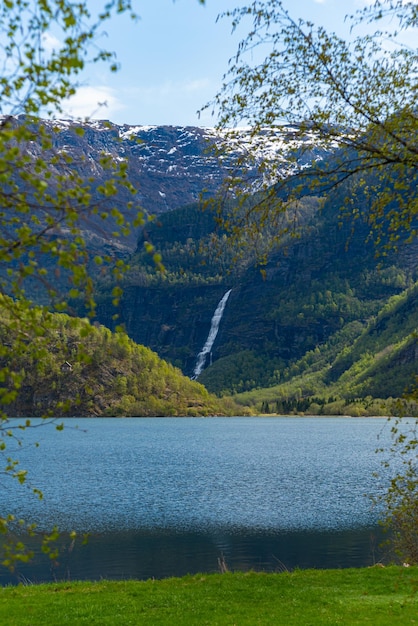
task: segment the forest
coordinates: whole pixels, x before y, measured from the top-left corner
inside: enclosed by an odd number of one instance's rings
[[[3,297],[0,325],[1,342],[3,347],[0,362],[4,376],[1,397],[10,417],[45,416],[58,417],[73,416],[199,416],[236,414],[237,408],[233,402],[220,399],[209,393],[202,385],[187,378],[177,369],[161,359],[148,348],[136,344],[123,332],[112,332],[99,324],[65,314],[51,313],[39,306],[26,311],[17,303]],[[22,320],[30,317],[28,328],[36,324],[36,333],[25,333],[23,337],[13,322],[18,314]]]
[[[364,414],[390,414],[399,410],[397,402],[414,385],[416,368],[416,343],[417,287],[416,243],[406,239],[380,255],[371,238],[367,220],[358,220],[355,228],[336,211],[343,189],[335,193],[319,198],[306,195],[301,203],[299,225],[278,243],[264,232],[264,245],[270,249],[266,260],[260,260],[255,250],[244,252],[231,242],[213,205],[190,205],[162,215],[145,228],[122,284],[123,290],[117,320],[137,342],[147,345],[190,375],[197,355],[208,333],[212,314],[225,291],[232,288],[209,364],[198,380],[219,396],[233,396],[243,407],[250,405],[254,411],[263,413]],[[97,313],[99,321],[111,327],[109,291],[113,283],[106,278],[97,284]],[[156,272],[155,262],[143,245],[150,241],[165,269]],[[416,410],[408,404],[408,411]]]

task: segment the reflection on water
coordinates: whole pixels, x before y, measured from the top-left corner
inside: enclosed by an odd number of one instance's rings
[[[45,556],[38,553],[34,563],[20,566],[16,575],[1,571],[0,580],[2,584],[24,581],[35,582],[76,579],[143,579],[181,576],[191,573],[220,571],[218,559],[223,559],[229,570],[250,570],[275,572],[297,568],[335,568],[371,566],[383,557],[378,545],[381,539],[380,531],[373,528],[330,532],[309,531],[266,533],[236,532],[220,532],[211,534],[144,531],[108,533],[90,536],[87,545],[79,545],[68,552],[69,541],[63,543],[59,561],[52,565]]]
[[[39,563],[19,570],[32,581],[59,578],[155,578],[201,571],[216,571],[222,554],[230,569],[258,569],[276,571],[284,567],[341,567],[370,565],[377,558],[375,538],[378,512],[372,509],[366,494],[377,493],[382,486],[372,480],[372,473],[380,467],[374,451],[385,420],[329,418],[258,418],[196,419],[160,418],[156,419],[67,420],[64,433],[40,429],[25,434],[26,441],[40,439],[41,448],[26,447],[20,455],[22,467],[29,470],[32,482],[44,491],[44,501],[37,502],[26,488],[13,487],[2,502],[4,510],[37,522],[44,529],[57,523],[65,530],[75,529],[92,533],[88,545],[63,552],[59,567],[53,568],[39,557]],[[0,582],[7,582],[11,577],[0,572]]]

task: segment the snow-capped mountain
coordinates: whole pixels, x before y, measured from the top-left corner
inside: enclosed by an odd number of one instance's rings
[[[303,140],[305,154],[301,153],[301,139],[295,139],[293,129],[284,126],[252,137],[249,129],[236,129],[232,135],[210,128],[171,126],[118,126],[106,121],[93,121],[83,124],[84,135],[80,136],[74,133],[75,123],[66,121],[55,121],[54,143],[57,149],[65,150],[88,175],[99,177],[103,174],[99,167],[100,156],[105,153],[116,161],[127,160],[129,167],[129,178],[138,190],[140,203],[146,211],[158,214],[199,200],[201,194],[212,195],[218,191],[226,176],[230,174],[237,158],[241,157],[241,167],[254,168],[262,159],[281,163],[283,175],[289,172],[290,155],[300,154],[301,165],[318,156],[314,138],[306,136]]]
[[[93,202],[95,198],[95,191],[110,175],[101,161],[105,156],[116,164],[126,162],[128,179],[136,189],[135,204],[150,214],[158,214],[198,201],[202,195],[208,197],[216,194],[226,177],[234,175],[238,168],[241,175],[245,174],[253,181],[256,189],[257,167],[263,161],[276,164],[275,177],[282,177],[324,155],[324,149],[318,147],[318,140],[307,132],[302,138],[297,130],[287,126],[279,127],[260,132],[254,136],[249,128],[238,129],[228,133],[209,128],[174,126],[119,126],[107,121],[92,121],[81,123],[67,120],[41,121],[51,138],[53,156],[59,157],[51,160],[51,171],[64,172],[69,168],[74,170],[91,185]],[[135,250],[139,229],[133,229],[131,233],[113,242],[112,232],[115,227],[111,220],[100,221],[93,216],[91,220],[83,222],[82,229],[92,251],[115,244],[122,255]],[[132,196],[123,188],[111,201],[123,213]],[[36,141],[32,141],[24,148],[36,157],[40,156],[48,161],[48,157]],[[14,124],[24,123],[26,118],[14,118]]]

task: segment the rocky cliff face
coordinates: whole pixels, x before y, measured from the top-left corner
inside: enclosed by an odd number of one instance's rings
[[[368,226],[364,223],[351,232],[351,223],[341,226],[334,203],[330,200],[315,220],[315,226],[307,229],[301,238],[290,240],[287,246],[274,253],[261,273],[259,268],[251,266],[241,273],[220,275],[216,281],[209,281],[206,275],[193,282],[187,278],[199,276],[199,268],[188,259],[183,235],[191,218],[192,208],[187,212],[180,210],[171,212],[160,218],[160,244],[164,235],[170,237],[170,246],[161,254],[166,255],[167,267],[183,257],[184,281],[171,282],[162,280],[159,284],[134,281],[126,287],[118,312],[120,316],[117,323],[124,323],[129,335],[136,341],[151,347],[163,357],[179,366],[186,374],[191,375],[199,352],[207,339],[213,314],[224,293],[231,288],[232,292],[228,300],[211,355],[213,363],[249,351],[267,361],[281,362],[284,367],[325,342],[348,323],[358,321],[363,324],[370,315],[376,314],[387,298],[401,291],[407,281],[416,277],[417,265],[410,262],[414,255],[411,245],[395,254],[389,254],[384,258],[376,258],[373,243],[367,242]],[[98,319],[111,327],[114,313],[110,297],[99,301]],[[204,225],[201,220],[192,232],[199,233]],[[179,257],[173,256],[175,248]]]
[[[220,188],[225,178],[236,165],[237,158],[241,159],[241,166],[249,177],[262,159],[277,161],[283,175],[294,169],[295,154],[300,165],[304,165],[313,158],[321,158],[323,152],[316,146],[315,137],[306,136],[302,141],[294,138],[292,129],[284,126],[274,131],[273,136],[261,133],[255,138],[251,138],[249,130],[238,130],[227,140],[222,133],[210,128],[171,126],[119,126],[107,121],[94,121],[78,124],[72,121],[58,120],[41,122],[51,136],[52,151],[57,161],[51,165],[51,170],[75,169],[85,181],[90,181],[94,199],[94,192],[110,174],[100,161],[105,157],[115,164],[126,162],[128,178],[136,189],[135,203],[149,214],[159,214],[198,201],[201,196],[213,196]],[[100,229],[94,221],[83,225],[83,231],[92,248],[98,249],[112,238],[113,221],[100,223]],[[121,252],[128,252],[135,249],[139,229],[134,229],[130,235],[116,243]],[[132,196],[122,189],[112,201],[123,213]],[[36,157],[41,154],[42,148],[34,142],[26,148]],[[16,118],[15,123],[23,123],[24,118]]]

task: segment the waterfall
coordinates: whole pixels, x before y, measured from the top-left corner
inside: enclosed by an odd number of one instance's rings
[[[202,349],[198,354],[192,378],[193,381],[198,378],[204,368],[207,356],[210,353],[218,332],[219,327],[227,301],[232,290],[228,290],[224,295],[220,301],[215,311],[211,321],[211,327],[206,341]]]

